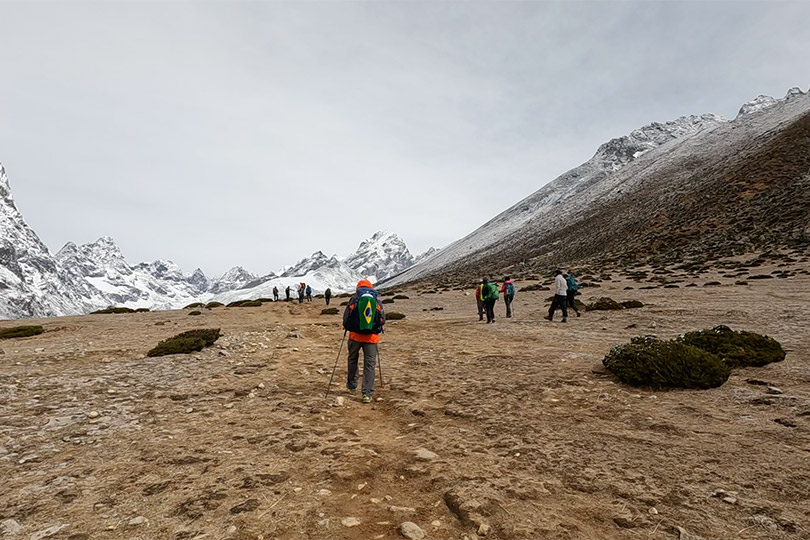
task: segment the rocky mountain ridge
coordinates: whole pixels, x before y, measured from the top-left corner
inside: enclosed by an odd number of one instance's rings
[[[708,257],[761,248],[769,243],[801,237],[802,221],[807,222],[810,203],[804,205],[806,177],[810,172],[810,146],[803,127],[810,116],[810,94],[793,87],[782,100],[761,96],[744,105],[732,122],[714,114],[682,117],[671,122],[651,124],[602,145],[589,161],[569,171],[456,242],[385,283],[386,287],[426,278],[468,281],[478,279],[482,273],[531,273],[583,261],[631,263],[648,258]],[[771,233],[764,229],[764,222],[771,223]]]

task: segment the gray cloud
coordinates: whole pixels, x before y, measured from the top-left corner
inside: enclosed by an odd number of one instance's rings
[[[379,227],[400,233],[415,251],[452,241],[592,155],[599,144],[649,122],[705,112],[735,116],[738,106],[761,92],[781,96],[791,86],[807,87],[810,60],[810,6],[803,3],[751,2],[383,3],[135,2],[5,3],[0,4],[0,67],[0,159],[5,163],[20,210],[53,251],[69,240],[84,242],[105,234],[113,236],[131,261],[171,258],[189,271],[196,266],[215,274],[236,263],[263,273],[320,249],[346,254]],[[363,219],[366,200],[373,203],[369,221]]]

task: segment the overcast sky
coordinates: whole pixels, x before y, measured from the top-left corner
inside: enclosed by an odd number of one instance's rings
[[[130,263],[162,258],[175,260],[189,274],[196,266],[213,276],[237,264],[262,274],[320,250],[345,256],[379,228],[398,233],[415,253],[459,239],[560,174],[590,158],[601,143],[648,123],[709,111],[733,118],[741,104],[762,93],[782,97],[790,86],[810,86],[810,3],[751,2],[473,2],[20,2],[0,0],[0,153],[19,209],[54,253],[67,241],[84,243],[106,234],[116,239]]]

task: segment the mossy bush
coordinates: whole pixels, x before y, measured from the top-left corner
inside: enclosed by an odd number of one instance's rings
[[[271,298],[265,298],[264,297],[256,299],[257,302],[264,303],[270,303],[275,301]]]
[[[18,326],[4,329],[0,329],[0,339],[8,339],[33,336],[38,335],[44,332],[43,327],[36,325],[27,325],[25,326]]]
[[[204,306],[208,309],[216,308],[217,307],[221,307],[225,305],[223,303],[214,301],[215,302],[210,302]]]
[[[143,313],[150,312],[150,309],[146,308],[138,308],[133,311],[136,313]]]
[[[323,315],[335,315],[339,313],[339,309],[336,307],[329,307],[331,308],[326,308],[321,311],[322,316]]]
[[[406,300],[410,298],[407,295],[399,294],[398,294],[393,297],[393,300]]]
[[[720,357],[725,364],[732,368],[753,366],[757,367],[784,360],[786,353],[779,342],[768,336],[746,331],[735,331],[724,325],[720,325],[708,330],[690,332],[679,337],[677,341],[684,344],[696,347]]]
[[[340,306],[347,306],[349,303],[349,301],[344,301],[340,303]]]
[[[107,308],[91,312],[91,314],[113,314],[132,313],[136,312],[133,309],[124,307],[109,307]]]
[[[387,320],[400,320],[405,318],[406,316],[405,314],[397,312],[390,312],[385,314],[386,321]]]
[[[195,302],[184,306],[183,310],[184,309],[189,309],[205,307],[205,304],[201,302]]]
[[[730,374],[730,368],[717,356],[699,348],[676,341],[664,341],[647,337],[632,338],[630,343],[614,347],[603,359],[604,366],[612,371],[622,382],[635,386],[650,386],[656,388],[687,388],[704,389],[718,387],[726,381]]]
[[[227,307],[260,307],[262,304],[262,302],[258,300],[238,300],[240,301],[235,301],[228,304],[227,303]]]
[[[621,304],[625,309],[640,308],[644,306],[645,305],[641,302],[637,300],[629,300],[627,301],[622,301]]]
[[[195,311],[191,311],[187,314],[190,316],[198,316],[202,314],[202,312],[198,310],[193,310]]]
[[[184,354],[199,351],[206,347],[211,346],[220,336],[220,329],[201,329],[186,331],[160,342],[152,349],[147,354],[148,357],[153,357],[174,354]]]
[[[544,291],[548,291],[550,288],[539,283],[536,284],[528,285],[523,287],[519,289],[519,292]]]
[[[382,304],[392,304],[396,301],[392,298],[386,298],[381,301]]]
[[[595,301],[587,306],[587,310],[618,310],[625,309],[623,305],[608,297],[600,297]]]

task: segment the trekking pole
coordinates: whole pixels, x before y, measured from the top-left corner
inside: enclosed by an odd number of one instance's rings
[[[344,329],[344,334],[338,352],[336,359],[327,389],[325,396],[326,399],[328,396],[339,359],[346,336],[348,331]]]
[[[379,368],[380,384],[381,388],[384,387],[383,375],[382,373],[381,362],[381,358],[378,344],[376,345],[377,351],[377,363]]]

